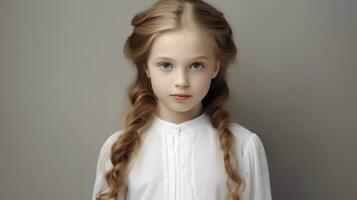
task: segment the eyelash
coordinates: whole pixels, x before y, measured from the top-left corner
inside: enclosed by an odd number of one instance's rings
[[[197,64],[201,65],[201,68],[200,69],[204,68],[205,66],[203,63],[199,62],[195,62],[192,64]],[[162,62],[164,63],[159,63],[158,66],[161,67],[161,65],[166,64],[170,64],[166,62]],[[163,69],[164,71],[168,71],[170,70],[166,70],[162,68],[160,69]],[[198,69],[194,71],[200,70]]]

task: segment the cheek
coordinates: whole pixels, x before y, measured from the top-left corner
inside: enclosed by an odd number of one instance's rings
[[[167,85],[168,85],[165,81],[165,80],[161,78],[161,79],[158,77],[152,77],[151,80],[151,84],[153,91],[154,92],[156,96],[161,96],[165,93]]]
[[[194,86],[196,91],[202,96],[205,96],[207,93],[210,87],[211,82],[211,78],[209,77],[204,77],[200,79],[199,78],[196,82],[195,80],[195,86]]]

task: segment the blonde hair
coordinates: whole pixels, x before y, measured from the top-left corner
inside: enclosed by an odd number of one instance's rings
[[[244,181],[241,177],[234,169],[231,162],[234,156],[231,150],[234,143],[235,137],[229,129],[229,125],[231,118],[229,114],[223,107],[225,102],[229,96],[229,90],[226,79],[226,72],[228,65],[236,59],[237,50],[232,37],[232,31],[230,26],[222,13],[203,1],[201,0],[159,0],[150,8],[135,15],[131,22],[134,29],[132,33],[127,39],[124,46],[124,55],[135,64],[137,71],[137,75],[135,81],[128,87],[128,95],[132,106],[126,114],[124,124],[124,131],[117,140],[111,147],[111,161],[114,167],[106,173],[105,178],[108,184],[108,190],[102,192],[96,196],[96,200],[105,200],[116,199],[122,190],[128,186],[125,180],[129,162],[133,159],[134,153],[138,151],[141,143],[141,130],[152,119],[157,106],[157,99],[151,87],[150,80],[145,72],[147,68],[147,61],[153,41],[159,34],[167,31],[185,28],[197,29],[208,34],[214,39],[216,56],[220,61],[220,70],[217,76],[212,80],[211,85],[207,94],[202,101],[203,106],[208,116],[213,127],[217,129],[220,145],[223,155],[225,168],[228,178],[226,184],[229,192],[228,199],[239,200],[239,189],[244,185]]]

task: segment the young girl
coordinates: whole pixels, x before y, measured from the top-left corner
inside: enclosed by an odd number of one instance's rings
[[[269,173],[264,147],[258,136],[242,126],[232,121],[230,115],[223,107],[229,95],[229,91],[226,80],[226,73],[228,65],[233,62],[237,52],[232,36],[232,31],[223,14],[201,0],[160,0],[150,8],[136,15],[131,22],[134,30],[125,43],[124,54],[135,63],[137,71],[136,79],[129,89],[129,96],[132,106],[125,119],[124,129],[115,132],[106,140],[100,150],[92,199],[99,200],[222,200],[228,199],[241,200],[271,200]]]

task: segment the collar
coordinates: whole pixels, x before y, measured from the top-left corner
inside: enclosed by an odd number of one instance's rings
[[[169,133],[180,133],[182,134],[193,133],[196,131],[192,131],[200,127],[210,125],[210,122],[209,117],[206,112],[205,110],[203,113],[202,113],[198,116],[190,120],[180,123],[177,124],[160,118],[156,115],[154,115],[152,123],[152,127],[157,130],[162,131]]]

